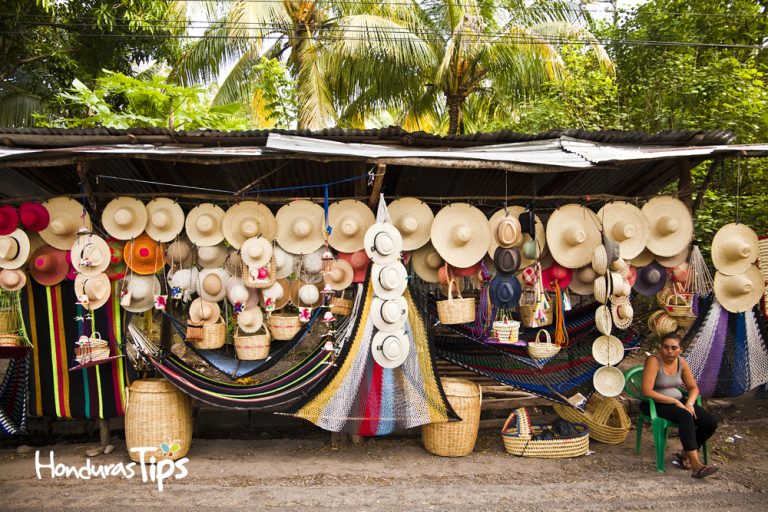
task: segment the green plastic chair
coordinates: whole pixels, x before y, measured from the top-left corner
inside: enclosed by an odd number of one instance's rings
[[[638,416],[635,453],[639,455],[641,447],[642,428],[644,423],[650,423],[652,428],[653,435],[656,454],[656,466],[658,472],[664,472],[666,443],[668,438],[670,428],[677,428],[676,424],[668,420],[657,416],[655,403],[653,399],[643,396],[641,392],[642,384],[643,366],[636,366],[629,369],[625,372],[625,391],[631,396],[642,401],[649,403],[650,415],[645,415],[640,411]],[[708,464],[708,456],[707,443],[702,446],[703,452],[703,463]],[[701,406],[701,397],[699,396],[696,401],[697,405]],[[685,390],[681,390],[685,394]]]

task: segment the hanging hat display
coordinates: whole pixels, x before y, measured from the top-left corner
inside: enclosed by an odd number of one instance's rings
[[[319,205],[307,200],[295,200],[281,207],[276,214],[277,228],[276,240],[283,249],[294,254],[307,254],[318,249],[323,245],[325,240],[324,217],[324,209]]]
[[[30,253],[30,242],[26,232],[20,229],[16,229],[8,234],[0,237],[0,268],[9,269],[15,269],[19,268],[25,264]]]
[[[293,305],[297,307],[317,307],[321,305],[324,298],[321,289],[318,285],[306,282],[298,279],[291,286],[290,300]]]
[[[215,302],[208,301],[198,296],[190,305],[189,310],[189,317],[193,322],[198,323],[211,324],[216,322],[220,318],[221,312],[217,303]]]
[[[228,252],[226,246],[222,243],[211,246],[197,246],[197,264],[199,268],[204,269],[221,268],[226,260]]]
[[[120,287],[121,293],[120,305],[124,310],[134,313],[139,313],[148,311],[154,307],[154,296],[161,294],[161,285],[157,277],[153,275],[146,275],[130,274],[124,278]]]
[[[8,235],[17,229],[19,221],[17,209],[10,205],[0,205],[0,236]]]
[[[428,283],[439,283],[438,274],[439,269],[445,265],[445,261],[434,248],[430,241],[428,243],[412,253],[411,263],[414,271],[419,278]]]
[[[498,274],[491,279],[489,287],[489,295],[491,303],[495,306],[502,309],[511,309],[518,305],[522,292],[522,288],[517,278],[511,275]]]
[[[69,254],[71,264],[78,273],[87,276],[95,276],[104,273],[110,265],[111,259],[111,251],[106,241],[97,235],[89,234],[80,236],[73,245]]]
[[[725,275],[717,271],[714,278],[714,290],[717,301],[728,311],[732,313],[738,313],[748,311],[759,302],[765,291],[765,283],[759,269],[754,265],[750,265],[746,271],[740,274],[732,275]]]
[[[261,237],[250,238],[243,243],[240,253],[241,260],[250,267],[255,268],[260,268],[268,265],[272,257],[273,251],[272,243],[265,238]]]
[[[109,278],[103,273],[92,275],[77,274],[74,283],[75,294],[80,304],[87,309],[94,310],[103,306],[107,301],[111,294],[111,284]]]
[[[568,268],[578,268],[590,263],[594,250],[602,242],[601,229],[601,224],[596,214],[586,207],[575,204],[570,204],[561,207],[554,211],[547,222],[546,231],[547,245],[552,256],[561,266]]]
[[[224,236],[230,246],[239,249],[247,239],[260,236],[271,242],[275,239],[277,232],[277,222],[274,215],[266,205],[255,201],[243,201],[234,205],[227,210],[223,218],[222,225]]]
[[[402,238],[399,232],[395,226],[389,223],[378,222],[372,225],[366,232],[364,238],[364,248],[369,258],[375,263],[381,265],[385,265],[397,261],[400,257],[402,249]]]
[[[603,231],[607,238],[620,244],[620,256],[628,260],[637,256],[645,249],[649,231],[648,222],[639,207],[624,201],[616,201],[605,204],[596,214],[603,224]]]
[[[612,299],[611,307],[611,311],[613,323],[617,328],[623,330],[629,328],[633,320],[633,308],[629,300],[618,302]]]
[[[50,221],[50,216],[47,210],[42,204],[34,202],[26,202],[19,205],[18,212],[19,220],[24,228],[29,231],[39,232],[46,228]]]
[[[153,274],[161,270],[164,265],[164,260],[163,255],[165,251],[165,245],[150,238],[145,232],[134,239],[129,241],[125,245],[123,255],[127,266],[134,272],[138,274],[145,275]]]
[[[69,265],[66,258],[66,251],[57,249],[48,245],[44,245],[36,250],[31,256],[29,260],[29,271],[32,278],[41,285],[48,286],[53,286],[63,281],[69,270]]]
[[[491,235],[490,243],[488,252],[492,255],[499,246],[506,248],[518,247],[524,243],[524,238],[519,219],[519,213],[515,210],[502,208],[494,213],[488,221],[488,224]]]
[[[192,244],[185,238],[178,238],[167,246],[165,253],[165,263],[170,267],[178,269],[179,268],[188,268],[192,266],[193,256],[193,251]]]
[[[634,290],[640,294],[646,296],[653,296],[666,286],[667,278],[666,269],[657,263],[654,262],[646,266],[637,269],[637,277],[633,286]]]
[[[455,203],[442,208],[435,217],[431,231],[432,244],[443,259],[454,267],[466,268],[480,261],[488,250],[491,242],[491,235],[485,215],[477,208],[465,203]]]
[[[512,248],[507,248],[500,246],[498,246],[495,251],[493,259],[496,268],[498,272],[506,274],[514,274],[519,270],[521,263],[521,255],[518,249],[514,247]]]
[[[123,256],[124,243],[122,241],[111,238],[106,240],[107,245],[109,249],[109,264],[105,272],[109,279],[113,281],[124,278],[126,271],[126,265]]]
[[[247,308],[238,314],[237,321],[238,327],[242,332],[249,333],[254,333],[260,330],[263,325],[263,314],[260,308],[256,307],[252,308]]]
[[[593,269],[591,265],[587,265],[572,272],[572,278],[568,286],[573,293],[584,296],[592,295],[594,288],[594,281],[598,278],[598,273]]]
[[[214,246],[222,242],[224,238],[222,227],[222,223],[224,215],[224,210],[217,205],[209,203],[203,203],[193,208],[188,214],[186,218],[185,225],[186,233],[190,241],[197,246]]]
[[[521,251],[523,258],[521,264],[524,268],[530,265],[544,253],[546,246],[546,233],[544,225],[538,215],[534,215],[531,211],[521,206],[509,206],[507,209],[508,214],[515,216],[519,219],[521,226],[522,239],[520,243],[523,246]],[[495,249],[494,243],[495,237],[492,237],[488,255],[492,256]],[[534,233],[536,237],[532,237],[530,233]],[[499,215],[498,211],[494,215]],[[531,225],[531,216],[533,220]]]
[[[83,227],[90,232],[92,228],[90,217],[79,201],[66,197],[55,197],[42,204],[49,213],[50,221],[48,225],[44,230],[40,231],[40,235],[45,242],[55,248],[65,251],[70,249],[77,237],[78,230]]]
[[[27,277],[23,270],[17,269],[4,269],[0,271],[0,288],[7,291],[16,291],[21,289],[27,284]]]
[[[646,266],[650,264],[655,260],[655,255],[646,248],[636,257],[631,259],[630,262],[631,265],[637,268]]]
[[[374,294],[380,298],[389,299],[394,299],[403,295],[407,287],[407,271],[403,265],[399,262],[395,262],[384,266],[374,263],[372,267],[371,278]]]
[[[403,250],[412,251],[424,246],[430,240],[431,232],[431,227],[434,220],[434,215],[428,204],[416,198],[410,197],[404,197],[396,200],[388,204],[388,210],[393,224],[402,235],[403,243]]]
[[[338,259],[348,261],[354,270],[353,283],[362,283],[365,279],[371,259],[368,256],[366,251],[364,249],[351,253],[338,253]]]
[[[329,245],[339,251],[351,253],[364,248],[364,238],[367,231],[376,221],[374,214],[367,205],[359,201],[350,199],[336,202],[330,205],[328,212],[328,221],[331,231],[328,240]]]
[[[407,319],[407,305],[405,297],[401,296],[394,299],[389,300],[378,297],[374,297],[372,302],[370,315],[375,328],[380,331],[389,332],[394,332],[402,330]]]
[[[291,298],[290,290],[291,288],[289,281],[286,279],[277,279],[273,285],[267,288],[261,290],[261,306],[265,308],[273,304],[275,310],[281,309],[290,302]]]
[[[229,276],[224,268],[217,268],[213,269],[205,269],[200,271],[199,276],[200,283],[199,286],[199,294],[202,299],[214,302],[218,302],[223,300],[226,295],[226,283],[229,278]]]
[[[147,225],[148,216],[146,207],[143,202],[133,197],[121,196],[113,199],[107,204],[102,213],[101,219],[103,228],[112,237],[121,240],[129,240],[138,236],[143,233]]]
[[[718,230],[712,241],[711,250],[712,260],[715,267],[719,272],[725,275],[736,275],[747,271],[757,260],[759,252],[758,238],[756,233],[747,225],[738,223],[732,223],[724,226]]]
[[[354,270],[352,266],[348,261],[342,260],[337,260],[331,263],[330,270],[324,274],[324,282],[331,287],[331,289],[339,291],[347,288],[352,284],[354,276]]]
[[[184,212],[179,204],[175,201],[169,198],[155,198],[146,204],[147,220],[145,230],[150,237],[157,241],[166,243],[172,241],[183,231],[185,222]]]
[[[562,290],[566,288],[570,285],[573,273],[573,271],[557,263],[555,263],[550,266],[542,270],[542,281],[545,288],[550,291],[555,291],[555,282],[557,282]]]
[[[651,199],[642,207],[642,212],[649,223],[649,236],[646,243],[647,248],[657,256],[670,257],[675,255],[686,249],[693,239],[693,222],[690,211],[686,205],[678,199],[668,196],[658,196]]]
[[[386,332],[380,331],[374,335],[371,346],[372,355],[375,362],[380,366],[387,369],[391,369],[396,368],[402,365],[408,356],[410,349],[410,343],[408,338],[403,331],[393,332]]]

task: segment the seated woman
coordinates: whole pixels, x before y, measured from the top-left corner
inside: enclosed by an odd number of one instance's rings
[[[718,468],[713,465],[704,465],[699,458],[698,450],[716,430],[717,422],[712,415],[695,403],[699,393],[698,387],[688,364],[681,356],[681,338],[674,333],[663,336],[659,353],[648,357],[645,362],[641,390],[643,395],[654,400],[658,416],[673,422],[679,426],[679,436],[684,450],[683,454],[676,454],[678,463],[682,468],[691,469],[693,478],[703,478],[716,472]],[[644,414],[649,414],[649,402],[643,402],[640,407]],[[679,388],[684,386],[688,392],[686,401]]]

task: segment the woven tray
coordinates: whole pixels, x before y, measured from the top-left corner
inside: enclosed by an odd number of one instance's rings
[[[548,425],[540,424],[531,424],[526,408],[519,408],[512,411],[502,429],[502,436],[506,451],[513,455],[536,458],[564,458],[575,457],[587,454],[589,447],[589,428],[584,424],[577,422],[576,426],[582,432],[576,437],[543,440],[533,439]]]

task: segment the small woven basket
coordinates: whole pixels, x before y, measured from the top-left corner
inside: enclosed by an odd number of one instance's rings
[[[276,340],[291,340],[300,331],[302,326],[298,314],[282,313],[274,313],[270,315],[268,323],[272,338]]]
[[[552,324],[554,319],[554,309],[552,305],[551,299],[547,298],[548,307],[542,309],[542,315],[539,319],[536,314],[537,305],[535,295],[535,290],[529,288],[523,291],[518,308],[522,325],[527,328],[538,328],[547,326]]]
[[[479,427],[482,398],[481,387],[477,384],[464,379],[446,377],[441,379],[442,386],[449,403],[458,416],[462,418],[462,422],[434,423],[422,427],[422,441],[426,450],[433,454],[448,457],[455,457],[466,456],[472,452],[476,443]]]
[[[548,425],[531,424],[527,409],[519,408],[512,411],[502,429],[502,436],[506,451],[511,454],[524,457],[543,458],[565,458],[586,455],[589,449],[589,429],[585,424],[577,423],[576,428],[582,431],[578,436],[572,437],[540,440],[534,438]]]
[[[273,255],[269,262],[268,269],[269,273],[267,279],[263,280],[253,279],[250,273],[248,265],[245,262],[241,262],[241,268],[243,284],[249,288],[260,289],[269,288],[275,283],[276,269],[275,259]]]
[[[15,347],[22,346],[22,339],[18,334],[14,333],[0,333],[0,347]]]
[[[517,343],[519,332],[520,322],[503,318],[502,320],[494,321],[493,324],[493,335],[499,343],[510,343],[512,344]]]
[[[201,341],[203,336],[203,322],[194,322],[189,318],[187,322],[187,327],[185,336],[185,340],[189,342],[194,342]]]
[[[258,333],[248,334],[240,332],[237,327],[234,335],[234,343],[238,360],[262,360],[269,357],[271,345],[271,340],[269,331],[265,328],[263,333]]]
[[[677,320],[669,315],[664,310],[658,310],[651,314],[648,320],[649,329],[657,334],[657,335],[662,336],[666,334],[671,333],[677,330],[678,326]]]
[[[452,290],[457,283],[453,279],[449,281],[448,287],[447,300],[437,301],[437,307],[438,317],[441,323],[445,325],[451,325],[468,323],[475,321],[476,307],[476,298],[463,298],[457,288],[458,299],[453,298]]]
[[[343,316],[347,316],[351,314],[353,305],[353,300],[342,297],[333,297],[331,301],[331,312],[335,315]]]
[[[528,343],[527,350],[530,357],[534,359],[543,359],[553,357],[559,353],[561,347],[552,343],[551,338],[548,331],[542,329],[537,332],[535,340],[536,341]],[[546,338],[546,342],[540,342],[539,339],[543,332]]]
[[[627,436],[631,425],[630,419],[620,401],[614,398],[606,398],[594,393],[586,406],[584,413],[568,405],[556,404],[552,407],[558,415],[565,420],[574,423],[584,423],[589,429],[589,436],[596,441],[609,444],[622,444]]]
[[[202,339],[198,341],[191,341],[195,348],[208,350],[222,348],[226,341],[226,326],[222,318],[220,316],[215,323],[204,323],[202,327]]]
[[[692,297],[687,294],[682,294],[672,293],[667,295],[665,309],[668,314],[673,317],[694,317],[692,305]]]

